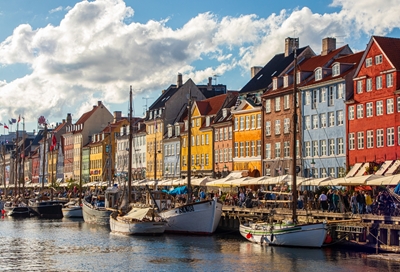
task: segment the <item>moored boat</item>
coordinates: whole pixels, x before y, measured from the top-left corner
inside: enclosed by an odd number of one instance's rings
[[[62,208],[64,203],[63,201],[55,200],[46,200],[30,199],[29,202],[29,206],[32,211],[40,217],[43,218],[56,219],[60,219],[63,217]]]
[[[110,228],[112,233],[118,233],[128,235],[155,235],[164,233],[166,225],[166,222],[158,215],[156,213],[154,209],[150,207],[133,207],[127,214],[123,215],[116,211],[112,212],[110,216]]]
[[[66,218],[83,218],[82,206],[78,204],[75,202],[69,202],[65,204],[62,209],[63,215]]]
[[[23,218],[24,217],[29,217],[32,215],[32,211],[30,210],[29,206],[24,203],[20,203],[18,204],[14,203],[11,201],[7,201],[6,203],[5,201],[3,208],[7,216]]]

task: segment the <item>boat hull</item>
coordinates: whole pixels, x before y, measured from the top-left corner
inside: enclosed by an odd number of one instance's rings
[[[302,247],[315,247],[317,248],[322,246],[326,237],[327,231],[326,223],[319,223],[300,225],[289,225],[285,226],[274,224],[272,228],[270,224],[266,223],[252,223],[250,224],[241,224],[239,229],[242,236],[250,242],[270,245],[279,246]]]
[[[165,232],[172,233],[180,233],[204,235],[209,235],[215,232],[220,220],[222,213],[222,204],[215,199],[213,199],[180,206],[160,213],[160,216],[167,221]]]
[[[123,222],[110,216],[110,228],[112,233],[118,233],[126,235],[159,235],[165,232],[166,223],[164,222],[143,221],[139,222]]]
[[[6,212],[7,216],[16,217],[20,218],[29,217],[31,216],[31,212],[29,208],[29,207],[25,206],[27,207],[13,207],[6,209]]]
[[[54,200],[53,201],[49,200],[51,201],[44,201],[38,202],[34,201],[30,201],[29,206],[32,211],[40,217],[42,218],[57,219],[61,219],[63,216],[62,210],[63,204],[62,202]]]
[[[69,207],[64,207],[62,208],[63,216],[66,218],[83,218],[83,214],[82,207],[80,206],[67,206]]]
[[[111,211],[103,207],[97,208],[94,207],[84,199],[82,201],[82,212],[83,218],[86,223],[92,224],[105,225],[109,225]]]

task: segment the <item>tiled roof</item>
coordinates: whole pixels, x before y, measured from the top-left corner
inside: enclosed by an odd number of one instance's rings
[[[338,58],[331,64],[338,62],[340,63],[355,64],[359,63],[364,53],[364,51],[361,51],[356,53],[344,56]]]
[[[278,75],[293,62],[294,58],[294,53],[291,53],[289,56],[285,57],[284,53],[276,55],[246,84],[238,93],[248,93],[267,88],[272,82],[272,77]],[[300,55],[305,49],[310,47],[306,47],[300,48],[296,51],[297,55]]]
[[[221,94],[223,95],[219,95],[201,101],[197,101],[195,102],[199,110],[201,115],[213,115],[217,113],[219,111],[227,97],[227,94]]]
[[[313,71],[318,67],[325,67],[325,65],[329,64],[329,61],[342,51],[345,47],[349,47],[347,45],[334,50],[325,55],[322,55],[314,56],[310,58],[305,60],[299,65],[299,70],[297,71]]]
[[[386,37],[376,36],[371,37],[377,42],[379,46],[383,51],[385,55],[389,58],[390,62],[394,65],[396,69],[400,69],[400,39],[398,38]]]

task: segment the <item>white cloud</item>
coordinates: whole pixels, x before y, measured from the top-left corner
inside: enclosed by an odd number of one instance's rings
[[[330,5],[341,8],[338,12],[321,14],[313,13],[307,6],[290,11],[283,10],[266,18],[261,18],[255,15],[230,16],[221,18],[211,13],[199,14],[178,29],[168,28],[168,19],[161,21],[151,20],[144,24],[135,22],[133,9],[126,6],[122,0],[104,0],[102,1],[83,1],[70,8],[61,23],[55,26],[49,25],[36,29],[26,24],[16,27],[12,35],[0,43],[0,65],[9,65],[15,63],[24,63],[32,69],[32,73],[10,82],[0,81],[0,90],[3,98],[0,102],[0,118],[24,112],[26,118],[34,120],[39,115],[51,117],[64,118],[66,112],[80,106],[78,112],[72,112],[75,116],[88,110],[101,99],[104,103],[122,103],[127,101],[128,88],[131,84],[137,95],[141,92],[147,93],[164,89],[175,82],[177,72],[183,73],[185,78],[192,78],[195,82],[204,83],[210,76],[223,74],[234,69],[240,68],[247,72],[252,65],[265,65],[272,56],[284,50],[284,39],[289,36],[299,36],[301,46],[309,45],[319,54],[321,39],[327,36],[344,36],[346,41],[361,32],[371,34],[383,35],[395,27],[400,27],[400,5],[396,5],[394,0],[377,8],[374,0],[354,1],[336,0]],[[194,63],[210,59],[212,66],[196,68]],[[11,108],[9,101],[14,101]],[[229,82],[223,82],[229,86]]]
[[[58,7],[54,9],[52,9],[48,12],[51,14],[52,13],[58,12],[63,10],[63,7],[61,6]]]

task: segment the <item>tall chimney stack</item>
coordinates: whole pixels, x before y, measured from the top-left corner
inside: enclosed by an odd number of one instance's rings
[[[287,37],[285,40],[285,57],[289,56],[292,53],[294,49],[298,49],[299,47],[299,39],[297,38],[293,38]]]
[[[255,66],[251,67],[251,78],[252,78],[264,67],[258,66]]]
[[[331,37],[327,37],[322,40],[322,50],[321,55],[324,56],[328,54],[330,52],[336,49],[336,38]]]
[[[180,73],[178,73],[177,80],[177,88],[181,87],[183,85],[182,78],[182,74]]]

